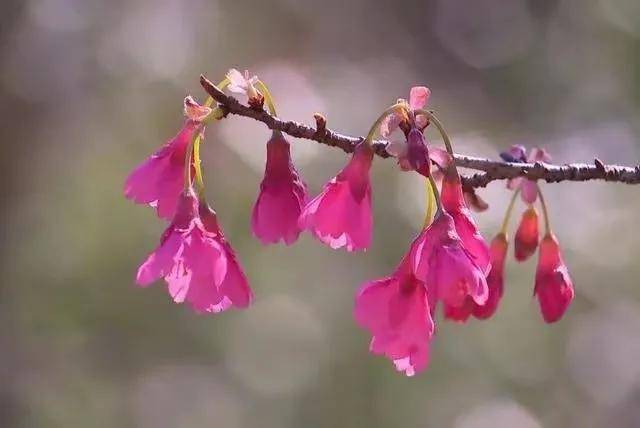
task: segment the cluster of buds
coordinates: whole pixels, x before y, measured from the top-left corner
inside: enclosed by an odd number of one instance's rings
[[[494,314],[503,292],[503,269],[507,246],[506,225],[489,247],[479,232],[467,204],[453,156],[451,143],[442,125],[433,112],[424,109],[431,93],[427,87],[413,87],[408,101],[400,99],[378,118],[365,138],[355,148],[346,166],[326,184],[316,198],[308,198],[307,187],[293,164],[289,143],[281,132],[275,130],[266,144],[267,159],[263,178],[251,218],[252,233],[264,244],[293,244],[304,230],[332,249],[343,248],[349,252],[366,250],[371,244],[373,222],[370,171],[374,157],[373,138],[379,133],[388,138],[394,130],[401,130],[405,138],[388,144],[388,149],[403,171],[415,171],[426,179],[430,195],[425,224],[391,276],[365,283],[357,293],[354,312],[357,322],[372,333],[370,351],[390,358],[399,371],[411,376],[427,367],[430,344],[435,333],[435,309],[440,302],[446,319],[464,322],[472,315],[482,320]],[[215,212],[206,200],[200,153],[206,126],[225,116],[222,107],[212,108],[213,98],[200,105],[190,96],[183,101],[186,121],[177,135],[134,170],[127,178],[124,191],[127,199],[154,207],[159,217],[171,221],[157,247],[139,267],[136,283],[146,286],[161,278],[166,281],[169,294],[176,303],[186,302],[198,313],[217,313],[232,307],[245,308],[251,304],[253,293],[234,251],[221,229]],[[547,232],[540,244],[540,258],[535,288],[545,321],[559,320],[573,297],[573,289],[555,237],[550,230],[543,200],[536,183],[521,179],[508,184],[531,205],[538,196],[544,208]],[[261,109],[266,104],[272,116],[277,116],[275,103],[265,84],[256,77],[231,69],[218,87],[246,97],[250,107]],[[516,259],[527,259],[538,245],[537,211],[528,208],[516,236]],[[444,139],[446,151],[426,142],[424,133],[429,124],[434,124]],[[525,156],[512,150],[510,161],[527,161]]]
[[[514,257],[519,262],[523,262],[529,259],[539,247],[539,255],[535,281],[534,294],[538,299],[541,312],[545,321],[551,323],[560,319],[570,304],[574,296],[573,285],[566,266],[563,260],[557,238],[551,229],[546,202],[540,188],[536,182],[526,178],[520,177],[507,181],[507,188],[514,192],[503,222],[502,229],[494,239],[492,243],[492,251],[496,253],[493,263],[501,268],[495,274],[500,276],[500,296],[502,293],[502,279],[505,259],[508,245],[507,230],[509,219],[518,194],[527,207],[523,213],[515,236],[514,249]],[[520,145],[514,145],[507,151],[500,154],[505,161],[519,163],[550,162],[551,158],[544,149],[534,148],[527,154],[525,148]],[[545,226],[545,233],[541,241],[539,237],[539,217],[535,205],[538,200],[542,208]]]

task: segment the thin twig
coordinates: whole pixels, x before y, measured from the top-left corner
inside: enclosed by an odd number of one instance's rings
[[[561,165],[555,165],[543,163],[514,163],[456,154],[454,158],[457,166],[483,171],[463,178],[463,185],[468,188],[486,187],[491,181],[521,177],[542,180],[549,182],[601,180],[631,184],[640,184],[640,165],[633,167],[614,165],[604,165],[599,159],[595,159],[593,164],[578,163]],[[348,153],[352,153],[356,145],[364,139],[363,137],[352,137],[335,132],[326,127],[326,120],[321,116],[315,118],[319,129],[293,121],[285,121],[273,116],[260,107],[252,107],[243,105],[235,98],[224,93],[202,74],[199,81],[205,90],[228,114],[248,117],[263,123],[272,130],[279,130],[294,137],[312,140],[322,144],[339,148]],[[373,142],[374,152],[382,158],[391,157],[386,150],[388,142],[383,140],[377,140]]]

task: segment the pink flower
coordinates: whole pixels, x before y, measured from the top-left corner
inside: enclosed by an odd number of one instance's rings
[[[536,209],[531,205],[523,214],[515,236],[515,258],[519,261],[525,261],[534,253],[538,245],[539,236],[538,225],[538,215]]]
[[[431,173],[431,162],[435,163],[442,169],[446,169],[452,161],[451,157],[446,151],[436,147],[428,145],[424,138],[423,132],[413,126],[408,132],[406,142],[400,141],[390,141],[386,147],[386,151],[392,156],[397,158],[398,164],[403,171],[409,171],[414,170],[427,178]]]
[[[174,219],[162,236],[160,244],[148,257],[139,268],[137,275],[137,283],[144,287],[162,277],[167,281],[169,293],[176,303],[188,302],[196,312],[220,312],[232,306],[243,308],[248,306],[252,299],[252,292],[230,246],[219,229],[215,214],[208,206],[200,204],[191,189],[181,194]]]
[[[488,298],[484,305],[474,307],[473,314],[476,318],[483,319],[491,317],[495,312],[503,294],[504,284],[504,267],[506,255],[508,247],[508,242],[505,234],[500,233],[493,238],[490,248],[491,258],[491,269],[487,277],[488,293]]]
[[[282,240],[288,245],[296,241],[301,230],[298,224],[298,219],[307,200],[306,186],[299,176],[291,160],[290,145],[280,131],[274,131],[272,137],[267,144],[267,158],[264,177],[260,187],[260,193],[253,209],[252,222],[252,229],[255,236],[264,244],[275,243]]]
[[[574,290],[572,281],[562,257],[557,239],[552,233],[548,233],[540,243],[539,258],[536,273],[534,294],[537,296],[542,314],[545,322],[550,323],[557,321],[563,316],[574,296]]]
[[[179,133],[164,146],[132,171],[125,182],[124,191],[126,197],[140,204],[148,204],[156,208],[159,218],[171,219],[175,214],[179,196],[184,186],[184,172],[187,150],[190,143],[195,137],[197,133],[203,131],[201,122],[212,109],[208,107],[198,105],[191,97],[187,97],[184,102],[185,113],[188,118]]]
[[[469,210],[466,205],[459,175],[452,170],[452,172],[446,172],[444,176],[442,184],[441,197],[443,208],[450,214],[454,221],[455,229],[463,244],[473,258],[476,264],[484,273],[488,273],[490,266],[490,256],[489,247],[479,232]]]
[[[386,149],[389,154],[396,157],[402,170],[406,171],[414,170],[427,178],[430,174],[432,161],[444,169],[452,159],[445,151],[438,148],[428,146],[423,135],[423,129],[428,125],[428,118],[422,114],[418,113],[428,102],[430,95],[430,90],[422,86],[411,88],[408,106],[410,111],[395,112],[387,116],[380,125],[380,134],[387,139],[395,129],[401,126],[406,136],[406,141],[392,141],[388,144]]]
[[[261,95],[254,86],[258,81],[258,77],[254,75],[250,77],[248,70],[245,70],[244,75],[237,70],[232,68],[228,72],[226,76],[230,83],[229,82],[228,88],[230,92],[246,95],[249,100],[261,98]]]
[[[524,147],[520,145],[513,145],[507,152],[501,153],[501,156],[504,160],[512,162],[521,163],[550,162],[551,158],[546,150],[535,147],[531,150],[528,156],[526,155]],[[507,187],[512,190],[520,189],[521,193],[521,197],[524,202],[528,204],[532,204],[536,201],[538,193],[538,187],[536,182],[522,177],[519,177],[508,180]]]
[[[429,227],[422,232],[416,241],[412,257],[413,269],[417,278],[425,282],[434,298],[430,300],[434,305],[437,300],[442,301],[444,305],[458,308],[464,305],[468,296],[477,304],[482,305],[487,301],[488,293],[486,278],[482,269],[475,261],[473,256],[464,246],[456,231],[453,218],[447,212],[440,212]]]
[[[363,142],[356,147],[354,153],[346,167],[335,177],[325,185],[321,193],[307,204],[300,216],[299,222],[300,228],[310,230],[317,239],[334,249],[346,247],[347,251],[364,250],[370,245],[372,232],[371,187],[369,173],[373,157],[373,152],[370,146]]]
[[[410,121],[414,122],[415,126],[421,129],[427,125],[428,119],[423,115],[414,113],[417,111],[424,108],[428,102],[431,92],[429,88],[422,86],[411,87],[408,104],[411,115]],[[399,113],[393,113],[385,118],[380,126],[380,133],[384,138],[388,138],[391,133],[398,128],[401,123],[407,119],[405,116]]]
[[[391,276],[368,282],[362,285],[356,297],[354,313],[356,320],[360,326],[370,331],[372,338],[370,345],[370,351],[375,354],[385,356],[394,362],[397,370],[411,376],[425,369],[428,362],[430,340],[434,332],[434,323],[430,313],[428,298],[424,283],[416,278],[412,271],[410,258],[408,254],[403,259],[397,269]]]
[[[444,310],[445,318],[459,322],[466,322],[471,315],[479,319],[486,319],[491,317],[495,312],[503,294],[503,285],[504,263],[508,246],[508,242],[505,235],[500,233],[492,240],[490,249],[491,253],[491,269],[487,277],[488,295],[487,301],[482,305],[477,304],[471,297],[467,296],[463,305],[459,307],[445,305]]]
[[[386,150],[390,155],[396,157],[398,164],[404,172],[414,170],[427,178],[431,173],[431,162],[435,163],[442,169],[446,169],[452,161],[451,157],[446,151],[428,144],[425,139],[422,131],[413,126],[409,131],[407,135],[406,141],[392,141],[387,145]]]

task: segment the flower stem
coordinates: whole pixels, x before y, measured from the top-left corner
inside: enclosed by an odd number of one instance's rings
[[[436,208],[434,218],[438,213],[442,211],[442,209],[440,197],[439,192],[438,192],[436,183],[432,176],[431,175],[428,177],[429,185],[431,188],[432,192],[435,202],[435,206]]]
[[[259,90],[262,94],[267,104],[268,109],[272,116],[277,116],[274,99],[270,92],[268,88],[261,80],[257,80],[256,84]]]
[[[219,120],[223,118],[224,114],[224,110],[220,107],[216,107],[205,117],[202,119],[202,123],[207,124],[208,124],[213,120]]]
[[[407,107],[406,102],[400,102],[391,106],[384,111],[377,119],[371,127],[365,139],[370,146],[376,133],[380,125],[386,117],[398,111],[402,111],[407,112]]]
[[[519,195],[520,189],[518,189],[514,191],[514,192],[507,208],[502,224],[500,231],[503,235],[507,236],[507,231],[509,222],[513,209],[515,205],[515,201],[517,200],[517,196]]]
[[[223,90],[227,87],[230,83],[229,79],[226,76],[221,82],[216,85],[218,89]],[[209,96],[206,101],[204,105],[208,107],[212,105],[214,101],[213,97]]]
[[[538,185],[538,193],[543,212],[544,221],[545,223],[545,231],[546,231],[545,235],[549,235],[552,233],[550,223],[547,206],[546,202],[541,191],[540,187]]]
[[[426,228],[432,221],[435,213],[436,205],[436,198],[435,193],[438,190],[434,188],[431,181],[427,179],[426,184],[426,192],[427,202],[424,226],[422,227]]]
[[[432,111],[421,109],[414,112],[417,114],[421,114],[427,116],[431,122],[435,125],[442,137],[444,142],[445,147],[448,153],[453,157],[454,153],[452,146],[451,141],[441,122],[435,115]]]
[[[199,134],[193,145],[193,162],[195,170],[195,177],[196,191],[199,196],[204,195],[204,185],[202,172],[201,168],[200,149],[200,144],[202,140],[201,136]]]
[[[194,136],[191,140],[187,148],[185,157],[184,172],[184,190],[187,191],[191,186],[191,173],[192,157],[192,153],[197,140],[199,141],[202,130],[202,124],[194,129]]]

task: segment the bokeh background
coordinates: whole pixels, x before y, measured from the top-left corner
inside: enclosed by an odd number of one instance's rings
[[[545,146],[557,162],[601,160],[632,165],[639,162],[640,56],[640,3],[636,0],[473,0],[406,1],[328,0],[320,2],[289,0],[252,2],[217,0],[3,0],[0,5],[0,73],[2,228],[0,299],[0,426],[5,427],[518,427],[640,427],[640,299],[637,222],[638,188],[599,182],[543,185],[553,222],[576,286],[577,297],[561,323],[544,325],[532,296],[535,259],[523,264],[508,261],[506,293],[497,314],[491,320],[460,325],[440,321],[429,370],[411,379],[397,374],[388,360],[368,354],[369,336],[352,321],[353,294],[363,281],[390,273],[421,225],[424,196],[421,180],[386,161],[374,162],[375,233],[373,247],[362,255],[329,250],[305,234],[293,247],[262,247],[249,233],[250,212],[262,174],[268,132],[261,124],[233,116],[208,128],[203,152],[208,195],[250,278],[257,299],[251,309],[201,317],[171,302],[162,283],[144,290],[133,285],[137,266],[155,246],[165,225],[147,208],[130,204],[122,195],[123,180],[133,167],[177,132],[182,122],[182,98],[189,93],[204,101],[197,77],[201,72],[218,81],[230,67],[249,68],[270,85],[282,117],[312,123],[312,113],[323,112],[332,128],[357,136],[365,132],[381,110],[418,83],[432,88],[431,104],[449,129],[458,152],[492,157],[513,143]],[[293,142],[295,162],[314,194],[343,165],[347,157],[337,150],[298,140]],[[498,181],[481,192],[492,208],[476,217],[488,240],[496,232],[510,195]]]

